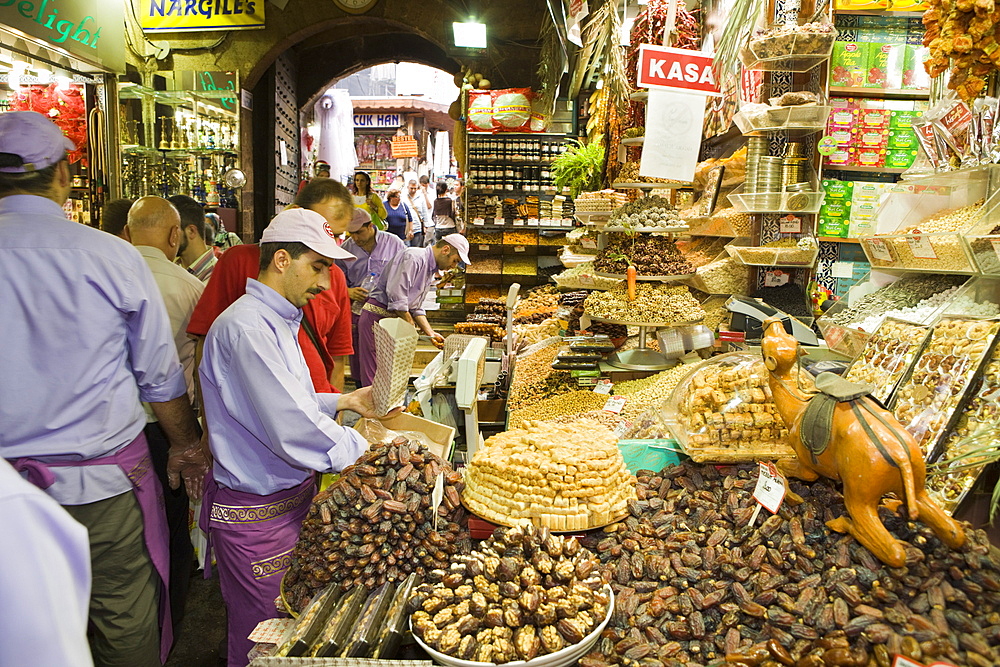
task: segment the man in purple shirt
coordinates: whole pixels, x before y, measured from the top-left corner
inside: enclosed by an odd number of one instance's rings
[[[417,326],[438,345],[443,341],[443,337],[434,331],[428,321],[422,305],[437,271],[455,268],[459,263],[470,264],[468,256],[469,244],[465,237],[460,234],[449,234],[433,245],[425,248],[408,248],[389,261],[363,307],[358,326],[358,346],[354,355],[359,358],[360,374],[356,379],[362,387],[370,385],[377,370],[373,324],[385,317],[401,317],[412,325]]]
[[[173,487],[183,478],[190,494],[198,498],[205,467],[197,422],[190,404],[164,304],[149,269],[139,252],[122,239],[67,220],[61,207],[71,190],[66,152],[74,146],[50,120],[35,112],[8,112],[0,117],[0,310],[0,455],[62,506],[88,530],[93,581],[90,606],[91,648],[97,665],[160,665],[170,647],[169,600],[160,587],[168,582],[165,522],[161,487],[152,471],[143,429],[146,419],[141,400],[149,403],[169,439],[168,476]],[[30,655],[10,664],[38,664]],[[18,601],[27,608],[36,603],[30,598]]]
[[[386,264],[406,247],[401,239],[393,234],[375,229],[369,213],[363,209],[356,208],[348,228],[350,238],[342,244],[342,249],[352,254],[357,259],[351,262],[337,261],[338,265],[345,274],[350,298],[352,302],[352,341],[355,352],[350,358],[351,377],[356,381],[360,376],[360,363],[358,353],[358,325],[361,309],[369,295],[369,291],[363,285],[367,279],[369,283],[378,280]]]
[[[354,259],[337,245],[334,232],[321,214],[297,207],[277,214],[264,232],[260,245],[260,272],[257,280],[247,279],[246,292],[216,319],[207,335],[199,371],[214,464],[206,489],[201,520],[215,553],[222,592],[228,611],[228,666],[241,667],[247,664],[246,656],[253,643],[247,637],[259,621],[278,616],[274,606],[283,572],[288,568],[301,525],[315,491],[313,471],[334,472],[354,463],[369,445],[354,429],[342,427],[333,419],[338,410],[352,410],[366,417],[374,417],[369,387],[347,394],[316,393],[297,338],[304,304],[328,287],[333,259]]]

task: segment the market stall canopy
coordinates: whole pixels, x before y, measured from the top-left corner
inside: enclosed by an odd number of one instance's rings
[[[428,129],[439,130],[450,130],[455,123],[448,115],[448,105],[432,102],[418,97],[400,96],[398,97],[352,97],[353,104],[355,113],[385,112],[398,113],[419,113],[425,117]]]

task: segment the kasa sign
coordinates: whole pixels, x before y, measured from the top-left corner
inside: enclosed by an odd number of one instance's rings
[[[644,44],[639,49],[638,87],[670,88],[691,93],[714,95],[720,94],[712,73],[713,57],[696,51]]]

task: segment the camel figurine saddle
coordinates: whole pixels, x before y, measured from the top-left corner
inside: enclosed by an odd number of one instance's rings
[[[815,377],[815,386],[821,392],[810,398],[802,418],[800,429],[800,436],[803,444],[810,452],[815,465],[816,457],[826,450],[830,442],[833,429],[834,412],[837,404],[855,402],[871,394],[875,387],[871,385],[852,382],[830,372],[824,372]]]

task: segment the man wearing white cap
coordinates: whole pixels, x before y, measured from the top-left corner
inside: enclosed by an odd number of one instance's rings
[[[261,237],[259,279],[248,279],[246,292],[218,317],[209,330],[199,371],[214,464],[206,483],[201,522],[215,551],[222,592],[228,611],[228,666],[246,666],[246,656],[253,643],[247,637],[259,621],[278,616],[273,603],[314,492],[313,471],[332,472],[353,464],[369,445],[355,430],[340,426],[333,418],[337,411],[348,409],[374,418],[369,388],[345,394],[316,394],[297,339],[304,305],[329,286],[332,261],[355,259],[337,245],[334,232],[321,214],[307,209],[289,209],[275,216]]]
[[[448,234],[435,244],[425,248],[407,248],[391,260],[385,267],[363,308],[358,325],[358,346],[355,353],[359,358],[360,376],[356,379],[361,387],[370,385],[376,370],[374,323],[385,317],[400,317],[417,327],[439,345],[444,338],[434,331],[428,321],[422,304],[437,271],[455,268],[461,262],[469,266],[469,243],[462,234]]]

